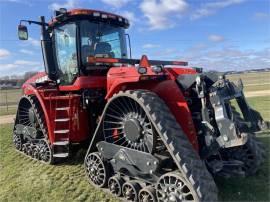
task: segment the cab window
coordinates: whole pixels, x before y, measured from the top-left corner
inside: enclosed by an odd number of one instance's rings
[[[60,84],[65,85],[71,84],[74,80],[74,79],[78,74],[77,54],[76,43],[76,25],[73,23],[69,23],[71,24],[66,24],[62,26],[55,28],[55,48],[58,67],[59,74]]]

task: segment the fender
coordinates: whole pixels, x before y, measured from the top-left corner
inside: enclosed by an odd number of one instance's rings
[[[176,82],[173,80],[166,80],[157,82],[154,80],[140,81],[141,76],[135,68],[121,68],[120,72],[118,68],[108,72],[108,81],[107,85],[108,91],[106,98],[108,100],[114,95],[112,94],[119,92],[119,90],[123,90],[144,89],[154,92],[163,99],[169,108],[179,124],[182,128],[191,143],[196,150],[199,151],[199,146],[197,138],[197,134],[192,118],[192,116],[187,103],[184,96]]]
[[[124,90],[125,87],[127,84],[136,83],[140,80],[140,75],[135,67],[122,67],[120,68],[111,68],[108,73],[107,76],[107,93],[105,99],[107,100],[115,93],[119,92],[119,90]]]

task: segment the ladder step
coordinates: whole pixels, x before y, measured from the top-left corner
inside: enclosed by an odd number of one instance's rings
[[[69,153],[56,153],[58,154],[53,154],[53,157],[61,158],[65,158],[69,156]]]
[[[69,132],[69,130],[57,130],[53,132],[56,134],[64,134]]]
[[[56,108],[56,110],[61,111],[65,110],[69,110],[69,107],[59,107],[61,108]]]
[[[70,120],[69,118],[64,118],[60,119],[55,119],[55,122],[66,122]]]
[[[69,141],[56,141],[58,142],[54,142],[53,145],[63,145],[64,146],[69,144]]]

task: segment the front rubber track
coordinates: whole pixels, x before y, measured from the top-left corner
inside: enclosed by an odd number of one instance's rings
[[[114,95],[109,102],[114,99],[118,97],[129,97],[135,100],[140,104],[147,114],[150,119],[163,142],[180,171],[196,192],[198,201],[218,201],[218,191],[215,183],[212,177],[208,171],[204,163],[200,158],[197,152],[193,148],[186,135],[183,131],[168,107],[164,101],[158,96],[154,93],[146,90],[129,90],[124,92],[120,91],[119,93]]]

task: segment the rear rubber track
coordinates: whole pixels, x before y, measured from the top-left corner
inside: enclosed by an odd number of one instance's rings
[[[27,98],[30,102],[34,110],[37,120],[39,127],[39,129],[42,131],[44,138],[39,140],[43,141],[41,140],[45,141],[48,146],[50,150],[51,156],[49,161],[47,162],[42,161],[24,153],[25,152],[19,152],[31,158],[34,160],[38,160],[41,162],[48,164],[54,164],[55,162],[55,161],[52,156],[52,151],[49,142],[48,133],[46,125],[45,119],[42,108],[41,107],[37,98],[33,95],[24,95],[22,98],[24,97]],[[18,120],[16,120],[15,119],[14,131],[15,129],[15,125],[16,125]],[[19,117],[15,118],[17,119]],[[19,111],[19,108],[18,109]]]

